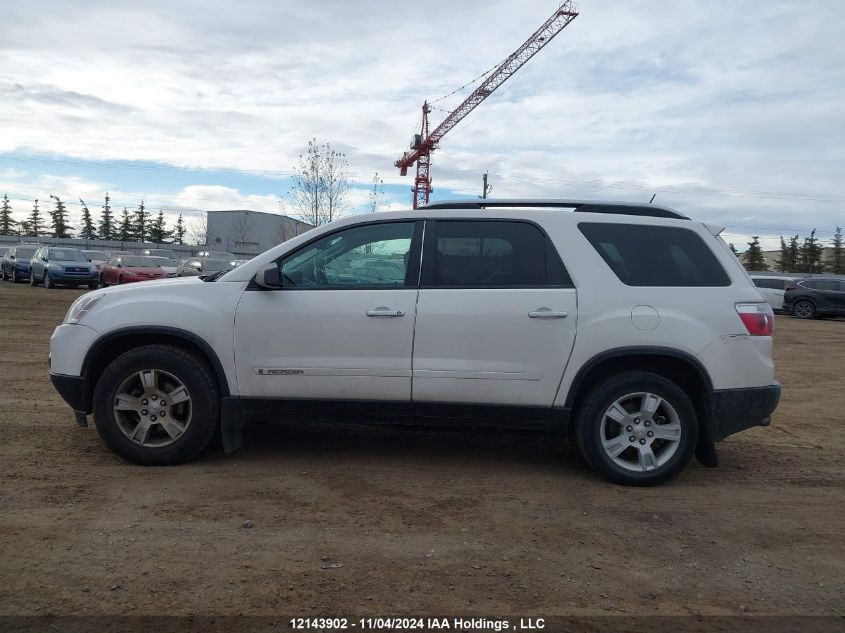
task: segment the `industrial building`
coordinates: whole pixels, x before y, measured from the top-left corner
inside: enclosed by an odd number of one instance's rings
[[[280,243],[297,236],[312,228],[312,225],[284,215],[250,210],[222,210],[207,212],[207,249],[230,252],[244,258],[250,258]]]

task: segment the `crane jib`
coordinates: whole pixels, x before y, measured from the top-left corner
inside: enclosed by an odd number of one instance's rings
[[[572,0],[566,0],[545,23],[538,28],[514,53],[494,68],[483,82],[430,133],[428,118],[431,108],[428,102],[424,103],[420,134],[415,135],[411,152],[407,152],[395,164],[400,170],[401,175],[405,175],[410,166],[417,163],[417,174],[415,179],[413,204],[414,208],[427,204],[431,190],[430,167],[430,155],[440,140],[463,119],[544,47],[578,15]]]

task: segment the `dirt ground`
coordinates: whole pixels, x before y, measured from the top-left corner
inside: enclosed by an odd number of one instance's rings
[[[771,426],[735,435],[719,445],[721,467],[709,470],[694,463],[672,483],[655,489],[622,488],[601,480],[584,465],[575,450],[542,436],[260,426],[246,433],[244,449],[234,455],[207,454],[187,466],[149,469],[125,464],[105,449],[93,428],[80,429],[47,379],[48,338],[79,291],[37,288],[0,282],[0,425],[0,614],[275,614],[298,615],[498,614],[573,615],[606,614],[843,614],[845,589],[845,319],[804,322],[783,315],[776,318],[775,355],[784,397]]]

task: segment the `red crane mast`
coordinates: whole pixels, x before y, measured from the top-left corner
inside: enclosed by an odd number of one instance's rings
[[[415,134],[410,147],[412,151],[404,153],[401,159],[395,162],[402,176],[407,175],[408,168],[416,163],[417,169],[413,189],[413,209],[426,205],[432,192],[430,171],[432,151],[436,149],[439,142],[444,136],[565,28],[578,14],[573,0],[565,0],[548,20],[513,53],[493,70],[481,84],[430,133],[428,116],[432,109],[426,101],[422,107],[422,121],[419,134]]]

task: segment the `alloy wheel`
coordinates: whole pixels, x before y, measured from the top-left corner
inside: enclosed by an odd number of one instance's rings
[[[653,393],[638,392],[624,395],[613,402],[606,410],[601,423],[600,432],[601,444],[607,456],[617,465],[628,471],[641,472],[653,470],[666,464],[677,451],[680,444],[682,429],[679,416],[674,407],[665,399]]]
[[[147,369],[132,374],[125,379],[117,389],[113,405],[113,413],[118,426],[125,436],[132,441],[146,447],[162,447],[173,443],[183,435],[191,422],[192,414],[192,400],[187,388],[177,377],[166,371],[155,369]]]

